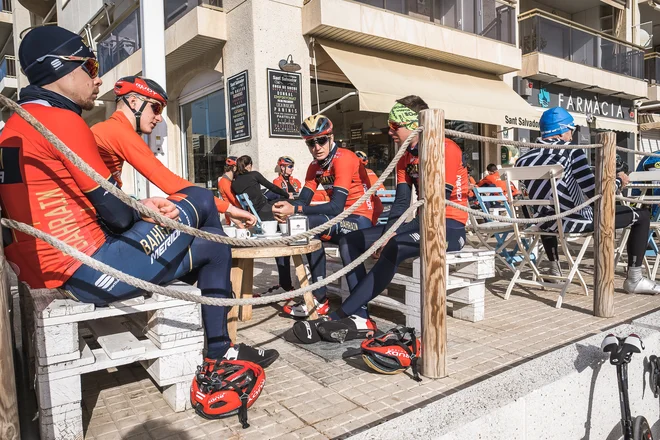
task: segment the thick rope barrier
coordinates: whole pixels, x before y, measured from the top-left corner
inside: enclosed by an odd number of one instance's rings
[[[375,193],[379,187],[394,169],[410,143],[424,128],[420,126],[413,131],[399,149],[393,159],[378,180],[352,205],[338,216],[319,226],[303,233],[279,239],[242,239],[232,238],[200,230],[183,224],[164,216],[158,212],[147,207],[139,201],[132,198],[112,184],[84,161],[32,115],[12,100],[0,94],[0,103],[10,108],[31,125],[68,159],[76,166],[104,189],[140,213],[143,217],[148,217],[168,228],[177,230],[195,237],[229,245],[245,247],[266,247],[280,245],[287,245],[302,238],[309,238],[326,231],[346,218],[355,211]]]
[[[562,145],[546,144],[526,142],[494,138],[447,129],[445,129],[445,136],[449,136],[495,144],[500,145],[510,145],[520,147],[535,148],[558,149],[593,149],[602,147],[604,144],[566,145]]]
[[[389,230],[382,235],[371,247],[351,263],[324,279],[308,286],[292,291],[279,294],[255,298],[217,298],[205,297],[179,291],[148,282],[122,272],[83,253],[75,248],[52,236],[29,225],[9,219],[3,218],[1,222],[3,226],[14,229],[42,240],[59,250],[88,266],[125,283],[144,291],[160,294],[171,298],[213,306],[262,305],[291,299],[313,291],[337,280],[361,264],[390,239],[411,213],[424,204],[424,200],[419,200],[410,206],[396,221]]]
[[[649,153],[630,149],[622,147],[616,147],[616,150],[630,154],[641,156],[656,157],[660,157],[660,153]]]
[[[627,197],[621,195],[617,195],[615,200],[630,203],[649,205],[656,205],[660,204],[660,198],[654,198],[642,199]]]
[[[571,209],[555,215],[544,217],[528,218],[514,218],[485,213],[485,212],[472,209],[450,201],[446,201],[446,205],[475,216],[505,223],[528,224],[536,224],[555,221],[564,218],[581,210],[589,206],[596,201],[600,199],[602,195],[598,194],[579,205]]]

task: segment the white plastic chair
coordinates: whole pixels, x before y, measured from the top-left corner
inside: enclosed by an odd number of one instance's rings
[[[557,309],[561,307],[566,291],[576,276],[585,294],[589,295],[587,285],[579,270],[579,266],[592,239],[594,233],[564,233],[562,219],[557,219],[557,232],[549,232],[541,230],[536,224],[532,225],[513,223],[514,234],[519,246],[519,250],[523,255],[523,260],[517,267],[514,276],[510,282],[505,295],[505,299],[509,298],[512,290],[516,284],[528,285],[561,290],[556,305]],[[557,181],[563,177],[564,170],[562,165],[556,164],[554,165],[532,166],[516,168],[509,168],[500,170],[501,177],[510,185],[511,181],[548,180],[551,186],[551,199],[541,200],[516,200],[508,193],[510,207],[539,206],[552,206],[555,213],[562,213],[557,194]],[[569,271],[567,276],[541,275],[528,249],[536,249],[543,236],[553,236],[557,238],[559,247],[566,258]],[[584,238],[583,242],[576,257],[572,255],[568,241]],[[531,280],[520,278],[526,265],[530,268],[533,276]],[[519,218],[516,209],[512,209],[512,218]],[[524,240],[531,240],[532,244],[528,246],[523,245]],[[543,281],[548,279],[558,281],[558,283],[550,283]]]

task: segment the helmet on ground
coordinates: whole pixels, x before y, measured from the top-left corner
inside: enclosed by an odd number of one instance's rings
[[[293,165],[296,163],[295,162],[291,157],[287,156],[283,156],[278,159],[278,166],[289,165]]]
[[[364,340],[361,345],[362,356],[365,363],[371,368],[380,373],[387,374],[397,374],[406,370],[407,368],[412,367],[413,377],[416,381],[421,381],[418,374],[417,367],[417,361],[421,354],[421,342],[417,339],[414,328],[398,326],[390,330],[382,336],[369,338]]]
[[[333,125],[330,119],[323,115],[319,114],[320,115],[313,115],[306,118],[303,122],[300,129],[301,136],[305,139],[313,138],[314,137],[332,134],[333,129]]]
[[[259,365],[251,362],[235,360],[207,361],[197,368],[197,372],[191,386],[191,403],[196,412],[201,416],[210,419],[222,418],[237,415],[244,429],[248,427],[247,418],[247,409],[252,406],[259,396],[265,384],[265,373]]]
[[[228,166],[236,166],[237,164],[237,157],[235,156],[228,156],[225,161],[225,165]]]
[[[368,158],[367,154],[362,151],[359,150],[355,152],[355,153],[364,165],[367,165],[368,162]]]
[[[136,76],[128,76],[120,79],[115,83],[114,92],[117,97],[121,97],[133,93],[158,101],[163,107],[167,105],[168,96],[164,89],[156,82],[147,78]]]
[[[560,107],[555,107],[545,111],[540,118],[540,126],[541,136],[545,138],[562,134],[570,130],[574,130],[576,128],[574,119],[568,111]]]

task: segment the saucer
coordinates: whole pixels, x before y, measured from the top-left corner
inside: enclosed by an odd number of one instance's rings
[[[278,233],[280,232],[273,234],[255,234],[254,237],[256,238],[260,238],[271,239],[278,238],[282,237],[282,233]]]

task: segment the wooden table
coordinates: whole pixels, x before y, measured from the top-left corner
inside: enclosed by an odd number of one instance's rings
[[[296,246],[248,247],[232,247],[232,258],[231,281],[233,291],[241,298],[251,298],[253,294],[253,270],[255,258],[293,257],[293,261],[296,268],[296,274],[301,287],[309,286],[309,281],[302,256],[322,248],[321,240],[310,240],[309,245]],[[229,335],[232,341],[236,340],[238,320],[249,321],[252,317],[252,305],[233,306],[228,315],[228,327]],[[308,318],[313,319],[318,318],[314,305],[313,294],[309,292],[304,294],[304,299],[308,310],[312,311]]]

